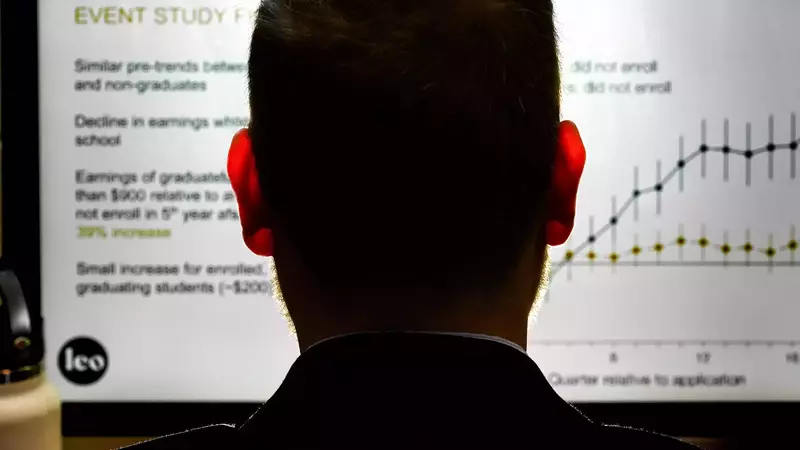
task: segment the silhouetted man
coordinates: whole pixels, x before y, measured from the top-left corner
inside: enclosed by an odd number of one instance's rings
[[[556,448],[679,449],[686,445],[669,438],[593,423],[557,396],[525,350],[529,320],[545,278],[547,247],[563,244],[572,232],[578,186],[586,156],[576,125],[560,121],[560,82],[552,2],[545,0],[280,0],[261,5],[253,37],[249,65],[251,126],[235,135],[230,151],[229,172],[239,204],[244,240],[254,253],[273,258],[282,299],[295,327],[301,352],[278,391],[244,425],[212,427],[151,442],[145,448],[374,448]]]

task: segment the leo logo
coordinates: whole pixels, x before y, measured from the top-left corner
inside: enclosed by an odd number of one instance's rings
[[[64,344],[59,353],[58,364],[60,370],[63,376],[72,383],[80,385],[89,385],[95,383],[101,379],[107,370],[109,361],[108,354],[101,344],[95,340],[89,337],[76,337]]]

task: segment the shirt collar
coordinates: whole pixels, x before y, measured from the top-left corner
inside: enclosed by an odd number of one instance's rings
[[[500,337],[488,335],[471,333],[449,332],[412,331],[401,331],[396,333],[420,334],[437,335],[461,336],[466,338],[477,339],[492,341],[510,346],[527,355],[527,352],[519,345],[506,339]],[[308,347],[305,351],[307,351],[316,346],[324,342],[349,336],[358,335],[380,334],[384,332],[357,332],[355,333],[350,333],[329,337],[316,342]]]

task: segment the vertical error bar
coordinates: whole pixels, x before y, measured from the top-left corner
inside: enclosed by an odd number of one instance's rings
[[[656,214],[661,215],[662,192],[663,188],[662,181],[662,167],[661,162],[659,159],[656,163],[656,175],[657,183],[655,187],[656,191]]]
[[[793,180],[797,177],[797,115],[792,112],[791,125],[792,140],[789,144],[791,150],[789,152],[792,160],[789,169],[791,172],[790,174]]]
[[[750,152],[752,149],[751,124],[747,122],[746,127],[746,151]],[[746,186],[750,187],[751,183],[751,158],[745,157],[746,171]]]
[[[704,147],[708,145],[707,140],[707,122],[704,118],[701,122],[701,143]],[[701,177],[704,178],[706,177],[707,156],[707,152],[703,152],[701,155]]]
[[[634,170],[634,190],[633,194],[634,198],[633,202],[634,212],[634,221],[639,221],[639,196],[640,192],[639,183],[639,167],[635,165]]]
[[[684,188],[685,156],[685,146],[684,137],[680,135],[679,142],[679,171],[678,175],[679,179],[679,192],[683,192]]]
[[[723,159],[723,180],[728,183],[729,179],[729,153],[730,149],[729,134],[729,120],[725,118],[724,125],[724,133],[723,140],[724,138]]]
[[[774,152],[775,148],[774,131],[774,116],[770,114],[768,122],[768,131],[769,135],[768,142],[768,179],[773,181],[774,175]]]
[[[657,231],[656,236],[656,244],[654,248],[656,255],[656,264],[660,266],[661,260],[661,254],[663,250],[662,236],[660,231]]]
[[[701,227],[700,240],[706,240],[707,243],[707,229],[705,224],[702,224]],[[700,244],[701,260],[701,261],[705,261],[706,259],[706,245]]]
[[[616,196],[612,196],[611,201],[612,217],[610,225],[611,225],[611,235],[612,253],[616,253],[617,231],[617,225],[618,221],[617,212],[617,205]]]
[[[573,263],[577,256],[578,255],[574,254],[566,263],[566,275],[567,281],[572,281],[572,269]],[[570,236],[565,244],[565,248],[571,249],[571,242],[573,238],[574,234]],[[549,288],[548,290],[548,296],[549,294]]]
[[[723,266],[727,266],[728,264],[729,251],[725,251],[724,248],[729,248],[729,234],[727,230],[723,232]]]
[[[590,263],[595,263],[595,249],[594,251],[596,239],[594,228],[594,216],[589,216],[589,244],[590,242],[589,249],[589,258]]]
[[[745,243],[744,247],[745,255],[745,262],[746,266],[750,266],[751,258],[751,254],[753,250],[753,245],[751,241],[751,233],[748,228],[745,232]]]
[[[767,252],[770,252],[770,251],[774,252],[774,237],[772,233],[770,233],[768,237],[768,247]],[[774,267],[774,263],[775,257],[774,259],[774,254],[770,255],[769,253],[767,255],[769,259],[768,262],[768,268],[769,272],[772,272]]]

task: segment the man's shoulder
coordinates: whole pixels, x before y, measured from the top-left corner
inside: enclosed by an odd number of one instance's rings
[[[236,428],[228,425],[217,425],[192,430],[167,436],[138,444],[132,447],[126,447],[135,450],[183,450],[213,448],[247,448],[246,441]],[[641,430],[617,426],[600,426],[600,436],[590,440],[600,448],[613,448],[619,450],[682,450],[697,449],[694,446],[669,437]],[[560,444],[569,445],[570,437],[566,434]],[[529,443],[519,442],[518,448],[526,448]],[[536,439],[534,434],[529,445],[533,446]]]
[[[601,425],[600,430],[602,436],[602,440],[611,444],[618,450],[637,449],[660,450],[682,450],[697,449],[697,447],[674,438],[643,430],[621,426]]]
[[[222,424],[199,428],[165,436],[136,444],[124,449],[141,450],[178,450],[228,448],[238,448],[236,445],[240,437],[235,427],[231,425]]]

